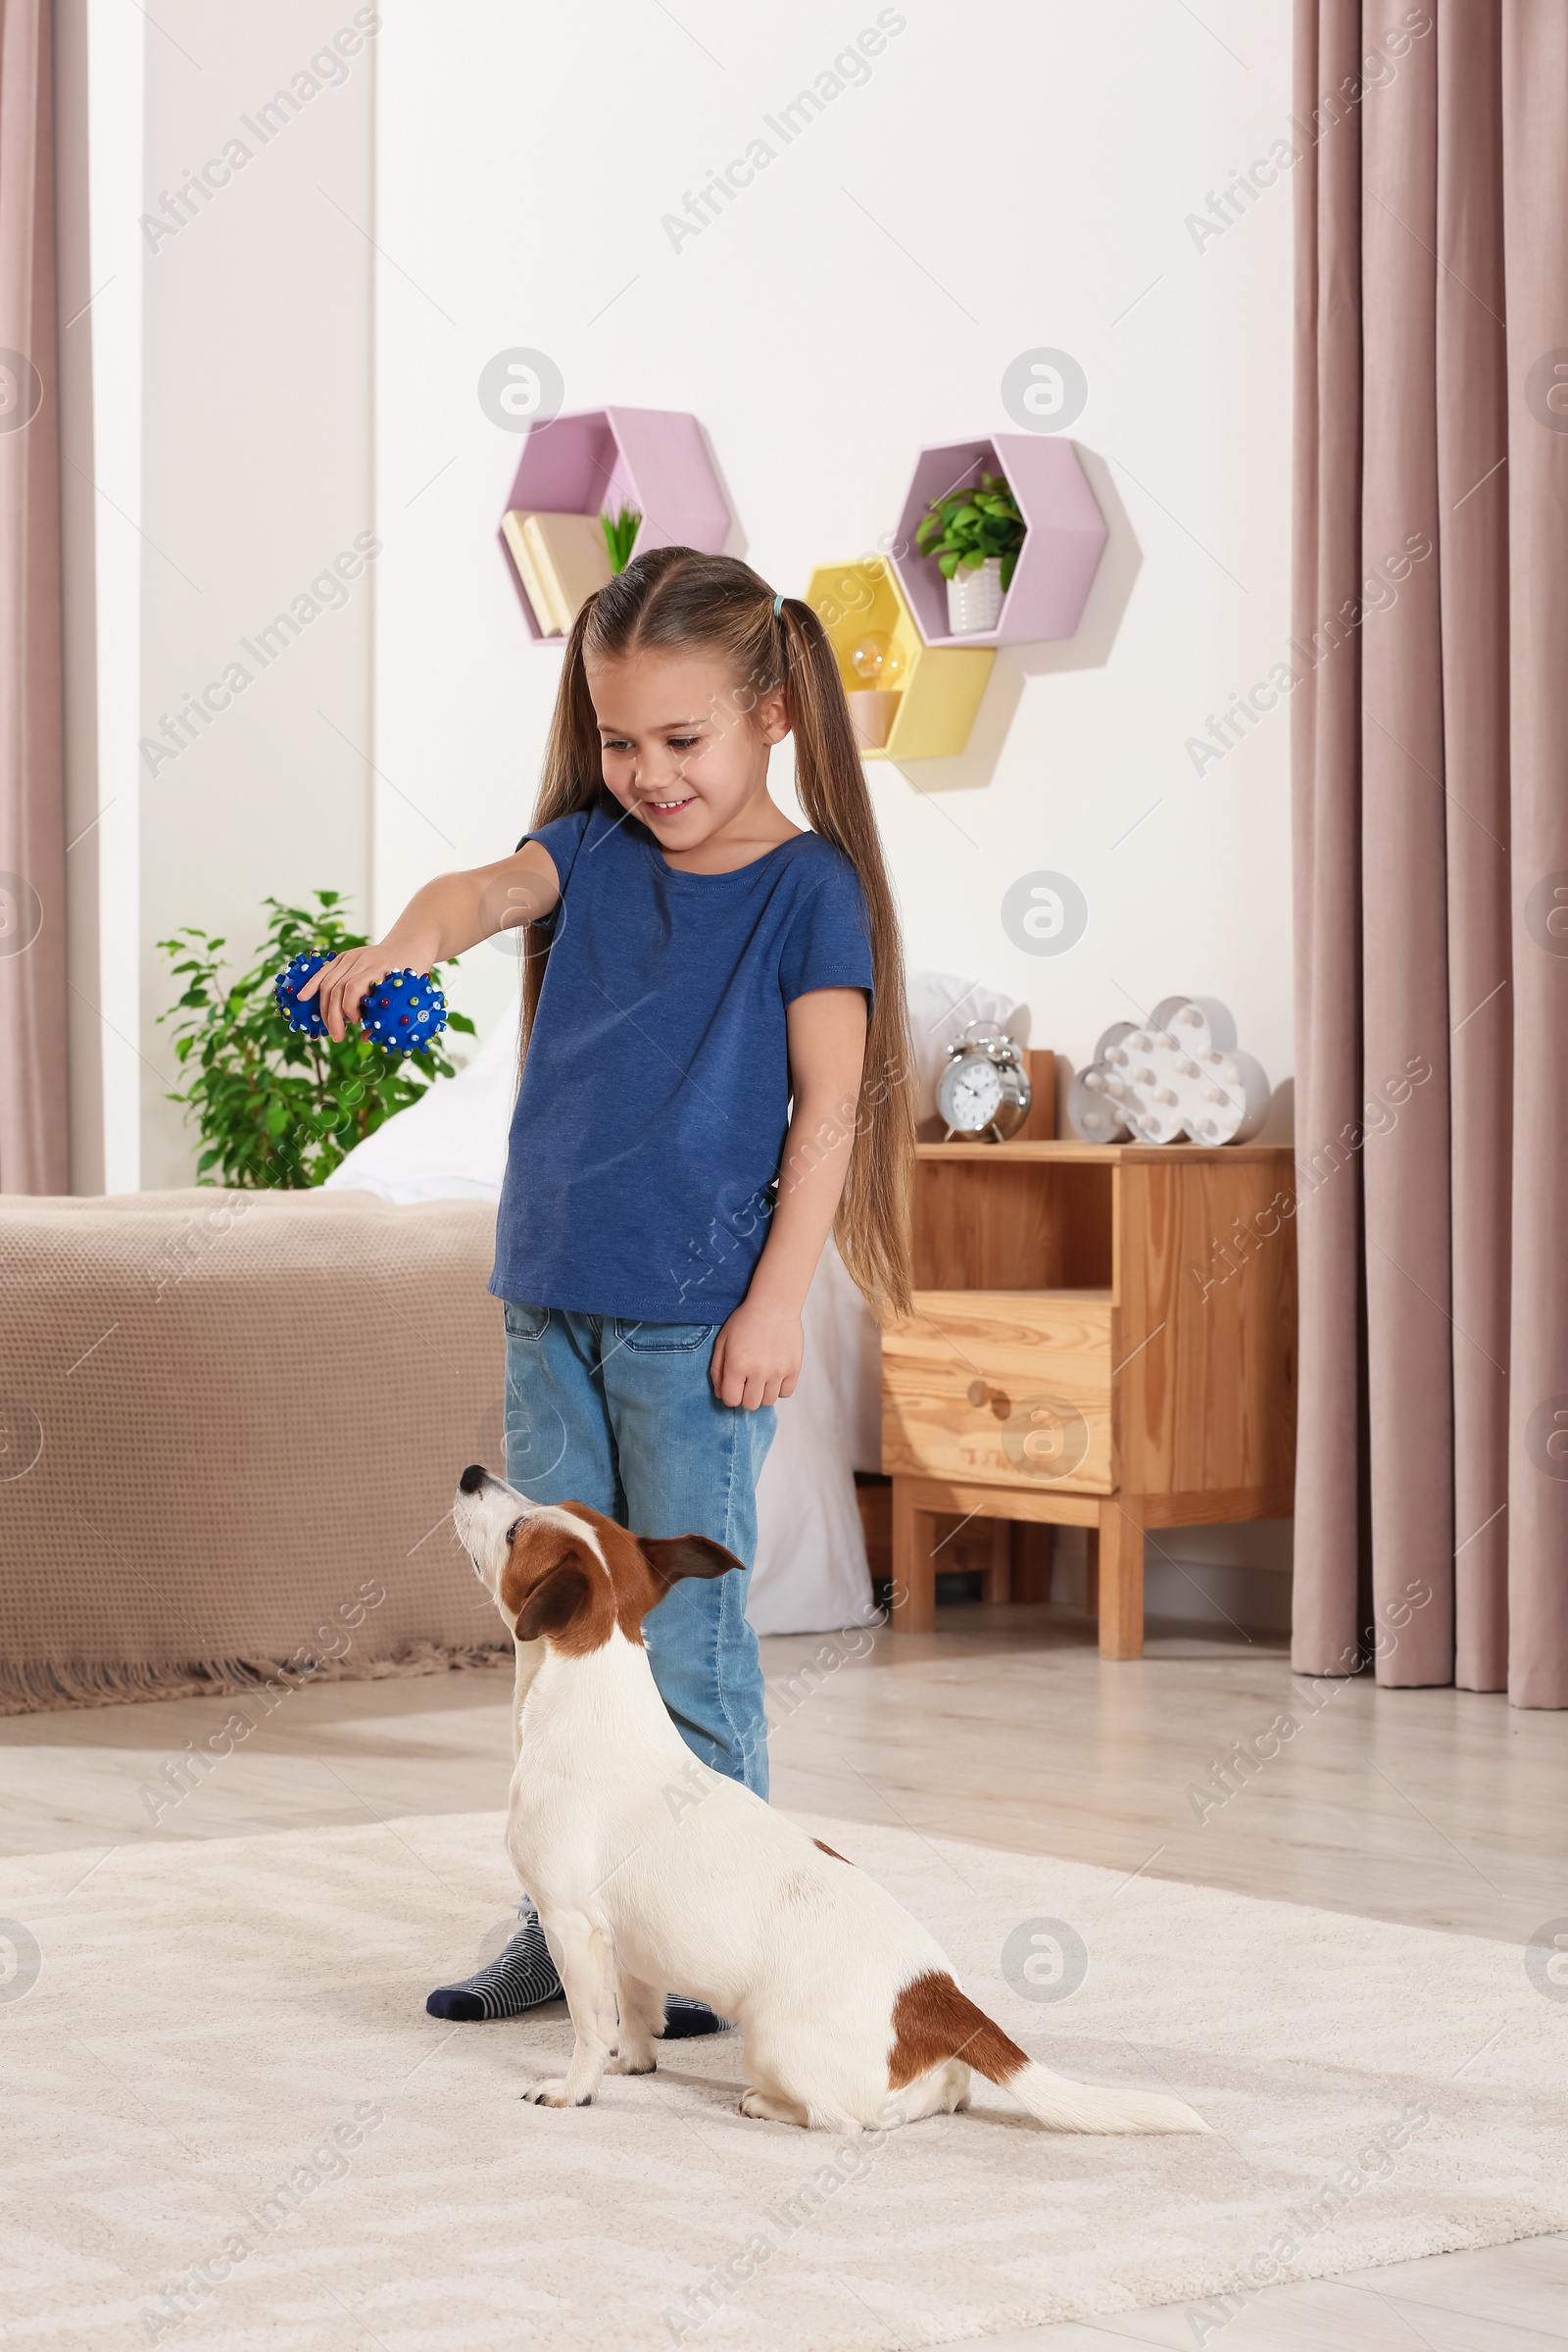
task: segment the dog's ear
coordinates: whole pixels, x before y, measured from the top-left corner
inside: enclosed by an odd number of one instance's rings
[[[515,1638],[519,1642],[564,1633],[588,1601],[591,1589],[580,1553],[574,1545],[529,1592],[515,1620]]]
[[[561,1635],[590,1597],[592,1566],[575,1535],[555,1522],[530,1516],[517,1521],[512,1532],[509,1556],[499,1582],[499,1601],[505,1613],[515,1618],[518,1641],[534,1641],[544,1634]]]
[[[658,1578],[668,1587],[687,1578],[714,1579],[732,1570],[744,1569],[744,1563],[715,1542],[694,1533],[670,1539],[638,1538],[641,1549]]]

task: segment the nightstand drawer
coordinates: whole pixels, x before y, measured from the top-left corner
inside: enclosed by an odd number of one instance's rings
[[[1111,1425],[1112,1308],[1110,1292],[986,1292],[917,1291],[912,1319],[882,1334],[883,1471],[890,1474],[920,1474],[1011,1486],[1040,1484],[1079,1492],[1108,1494],[1112,1485]]]

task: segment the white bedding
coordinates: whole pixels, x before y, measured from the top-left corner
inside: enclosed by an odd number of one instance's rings
[[[854,1470],[880,1467],[880,1372],[877,1328],[830,1241],[805,1305],[806,1355],[796,1393],[778,1407],[777,1433],[759,1486],[759,1542],[748,1613],[758,1633],[829,1631],[867,1621],[872,1612],[869,1577],[854,1484]],[[514,999],[466,1069],[435,1086],[352,1152],[325,1185],[373,1192],[394,1202],[499,1198],[515,1082],[518,1012]],[[934,1113],[934,1084],[950,1043],[972,1019],[997,1018],[1024,1043],[1028,1012],[1005,997],[950,975],[921,972],[909,977],[909,1006],[918,1119]]]

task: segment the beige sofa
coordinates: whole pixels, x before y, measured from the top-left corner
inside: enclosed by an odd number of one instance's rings
[[[502,1465],[504,1361],[500,1304],[487,1295],[495,1212],[480,1200],[396,1206],[363,1193],[242,1194],[208,1189],[103,1199],[0,1198],[0,1713],[245,1686],[261,1675],[376,1676],[480,1661],[511,1647],[446,1519],[459,1471],[473,1458]]]

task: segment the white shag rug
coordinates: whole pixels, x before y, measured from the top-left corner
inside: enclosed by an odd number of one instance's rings
[[[424,2016],[423,1993],[493,1947],[515,1900],[496,1814],[30,1857],[0,1865],[0,2034],[5,2038],[7,2205],[0,2269],[7,2340],[34,2352],[151,2343],[332,2352],[711,2347],[713,2352],[892,2352],[1050,2321],[1188,2301],[1214,2322],[1255,2286],[1564,2229],[1568,2011],[1534,1989],[1517,1945],[1379,1923],[847,1823],[811,1822],[811,1831],[877,1875],[939,1935],[969,1989],[1034,2056],[1086,2080],[1166,2082],[1214,2124],[1214,2138],[1085,2138],[1048,2134],[977,2077],[973,2110],[858,2143],[739,2117],[739,2036],[669,2045],[654,2079],[610,2078],[595,2108],[555,2113],[520,2103],[522,2082],[559,2067],[570,2034],[563,2004],[513,2022],[453,2028]],[[1039,1921],[1065,1922],[1087,1950],[1087,1976],[1066,1997],[1040,1998],[1075,1977],[1072,1942]]]

